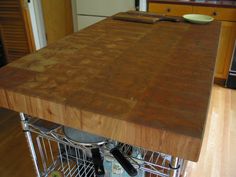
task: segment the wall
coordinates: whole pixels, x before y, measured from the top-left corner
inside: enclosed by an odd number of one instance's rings
[[[30,3],[28,3],[29,10],[30,14],[30,16],[32,27],[34,38],[36,50],[40,50],[38,49],[45,47],[47,44],[46,38],[45,31],[44,21],[42,11],[41,0],[33,0],[35,1],[30,1]]]

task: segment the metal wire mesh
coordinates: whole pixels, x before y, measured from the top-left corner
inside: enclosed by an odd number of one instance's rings
[[[42,129],[38,119],[31,119],[29,122],[29,131],[32,133],[33,141],[38,163],[38,167],[41,173],[41,176],[53,176],[50,174],[57,172],[62,176],[69,177],[74,177],[78,176],[85,177],[91,177],[95,176],[93,166],[92,159],[90,153],[92,147],[83,146],[69,139],[64,135],[62,130],[62,126],[50,126],[48,127],[44,125]],[[136,147],[121,143],[117,143],[120,150],[124,155],[133,165],[138,171],[140,176],[144,177],[169,177],[171,170],[176,170],[179,174],[181,168],[177,169],[171,169],[169,166],[172,157],[168,155],[162,153],[149,151],[142,148]],[[109,153],[111,145],[114,141],[108,139],[104,144],[99,146],[105,162],[107,158],[108,159],[112,159],[110,163],[115,163],[115,160],[111,154]],[[106,173],[106,177],[109,177],[110,172]],[[179,164],[182,165],[183,161],[181,160]],[[122,176],[127,176],[123,174]]]

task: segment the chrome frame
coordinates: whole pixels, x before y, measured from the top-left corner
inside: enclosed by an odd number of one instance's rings
[[[25,134],[25,135],[28,145],[31,155],[34,165],[37,177],[41,177],[40,171],[38,166],[38,162],[34,146],[30,130],[29,131],[28,117],[27,119],[23,113],[20,113],[20,116],[22,128]]]
[[[46,132],[41,129],[34,124],[39,119],[28,116],[23,113],[20,113],[21,123],[25,134],[32,158],[34,165],[37,177],[47,177],[53,170],[57,170],[62,172],[66,176],[72,177],[73,176],[81,176],[80,172],[83,173],[82,176],[94,176],[93,165],[92,161],[87,156],[88,152],[90,152],[92,147],[85,146],[79,143],[72,141],[66,137],[63,133],[62,126],[60,125],[52,130]],[[184,160],[177,157],[173,157],[169,155],[157,152],[154,152],[146,150],[145,149],[132,146],[123,143],[120,149],[125,156],[126,156],[136,169],[145,172],[145,176],[168,177],[179,177],[181,173]],[[104,157],[112,158],[111,154],[109,153],[111,145],[114,141],[113,140],[107,139],[106,143],[102,145],[94,145],[99,147]],[[129,153],[131,148],[135,148],[139,150],[143,156],[142,159],[132,156]],[[29,121],[35,119],[36,121]],[[32,139],[32,134],[34,135]]]

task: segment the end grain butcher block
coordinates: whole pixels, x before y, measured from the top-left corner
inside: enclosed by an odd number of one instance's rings
[[[24,57],[8,65],[0,70],[0,106],[47,120],[114,139],[151,150],[163,152],[189,160],[197,161],[200,153],[213,77],[218,43],[220,25],[217,21],[207,25],[194,25],[187,23],[160,22],[155,24],[146,24],[120,21],[109,18],[88,28],[65,38],[33,54]]]

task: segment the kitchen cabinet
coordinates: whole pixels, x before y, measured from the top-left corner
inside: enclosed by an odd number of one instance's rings
[[[231,61],[234,45],[236,38],[236,22],[229,22],[223,21],[221,27],[221,31],[219,44],[217,57],[216,68],[215,77],[219,78],[223,78],[225,79],[227,77]]]
[[[221,27],[221,31],[219,44],[217,58],[215,73],[215,77],[225,79],[227,78],[228,73],[231,61],[232,53],[233,53],[233,49],[236,38],[236,9],[230,8],[206,7],[194,6],[193,9],[193,13],[202,14],[213,16],[216,20],[218,20],[222,21]]]
[[[164,14],[172,16],[181,16],[185,14],[193,12],[192,11],[192,7],[187,5],[180,5],[170,4],[154,3],[150,3],[149,6],[149,11],[153,12],[157,12],[161,14]]]
[[[222,22],[221,27],[221,31],[218,50],[217,59],[216,63],[215,76],[216,78],[225,79],[227,78],[228,73],[231,61],[232,54],[233,52],[233,48],[236,38],[236,9],[232,7],[233,8],[218,7],[214,7],[184,4],[184,3],[180,4],[152,2],[151,1],[148,5],[148,10],[151,12],[168,15],[173,16],[182,16],[183,14],[192,13],[209,15]]]
[[[1,0],[0,3],[0,20],[1,32],[2,40],[4,47],[5,51],[4,49],[6,60],[6,62],[9,63],[34,51],[35,50],[34,39],[32,33],[31,22],[29,17],[29,13],[27,5],[24,0],[11,0],[13,1],[5,0]]]
[[[227,21],[236,21],[236,9],[231,8],[227,8],[211,7],[194,6],[193,7],[193,13],[199,14],[203,14],[213,16],[216,20]]]

